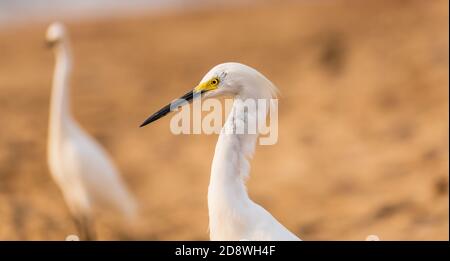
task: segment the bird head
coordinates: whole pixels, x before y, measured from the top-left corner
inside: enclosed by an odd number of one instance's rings
[[[277,92],[276,88],[269,80],[256,70],[246,65],[238,63],[223,63],[212,68],[202,79],[199,84],[190,91],[173,102],[167,105],[146,119],[139,127],[142,127],[165,116],[171,111],[191,101],[196,97],[203,98],[209,98],[227,95],[238,96],[244,99],[250,98],[255,99],[269,99],[275,97]]]
[[[48,47],[53,47],[58,45],[65,39],[66,35],[66,31],[65,26],[61,23],[57,22],[53,22],[48,28],[46,34],[46,43]]]

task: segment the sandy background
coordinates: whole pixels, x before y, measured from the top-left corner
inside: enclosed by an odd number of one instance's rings
[[[76,119],[105,146],[112,156],[141,206],[142,221],[127,226],[106,213],[99,217],[97,225],[99,239],[192,240],[208,240],[207,191],[210,167],[217,135],[175,136],[169,132],[169,117],[143,129],[136,128],[149,114],[194,86],[211,67],[224,61],[238,61],[256,67],[277,85],[281,92],[279,141],[277,145],[257,148],[248,185],[251,197],[267,209],[293,232],[306,240],[361,240],[374,233],[384,240],[449,240],[448,184],[449,164],[448,108],[449,82],[448,1],[356,1],[326,1],[270,2],[238,8],[215,8],[203,10],[69,23],[75,62],[72,80],[72,105]],[[46,145],[50,87],[54,60],[53,53],[43,47],[46,24],[40,23],[0,32],[0,240],[61,240],[75,231],[60,191],[51,178],[46,165]]]

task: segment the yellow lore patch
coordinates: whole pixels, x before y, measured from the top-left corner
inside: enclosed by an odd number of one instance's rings
[[[208,81],[201,83],[196,87],[194,89],[195,92],[208,91],[214,90],[218,88],[219,80],[219,78],[214,77]]]

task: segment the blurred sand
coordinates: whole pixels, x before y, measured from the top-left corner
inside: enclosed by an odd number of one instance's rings
[[[142,220],[130,228],[115,225],[115,218],[103,215],[97,225],[100,239],[208,240],[207,193],[210,165],[217,135],[175,136],[169,132],[169,117],[143,129],[136,128],[150,113],[194,86],[213,65],[227,61],[238,61],[256,67],[281,89],[279,141],[277,145],[257,148],[248,185],[251,197],[267,209],[292,231],[306,240],[363,240],[373,233],[383,240],[449,240],[448,187],[449,161],[448,114],[449,68],[448,1],[356,1],[306,1],[266,4],[238,9],[230,8],[167,14],[158,16],[114,19],[69,24],[75,57],[75,70],[72,78],[73,110],[76,117],[110,152],[142,207]],[[46,162],[46,141],[50,87],[54,61],[52,52],[43,48],[45,24],[39,24],[0,34],[0,240],[63,240],[75,231],[60,192],[48,173]]]

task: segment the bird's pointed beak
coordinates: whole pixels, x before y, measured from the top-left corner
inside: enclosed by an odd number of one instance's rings
[[[204,82],[202,83],[201,83],[192,90],[187,93],[169,104],[165,106],[158,111],[153,114],[144,121],[140,126],[140,127],[144,127],[152,122],[157,120],[165,116],[170,112],[177,109],[177,108],[186,104],[192,101],[194,98],[201,97],[203,93],[216,89],[211,87],[208,83],[209,82]]]
[[[45,40],[44,46],[49,49],[53,48],[54,44],[55,46],[56,41]]]
[[[168,104],[153,114],[144,121],[139,127],[143,127],[165,116],[170,112],[176,109],[181,106],[190,102],[194,99],[194,98],[202,96],[200,95],[205,91],[196,91],[196,89],[194,89],[179,98]]]

